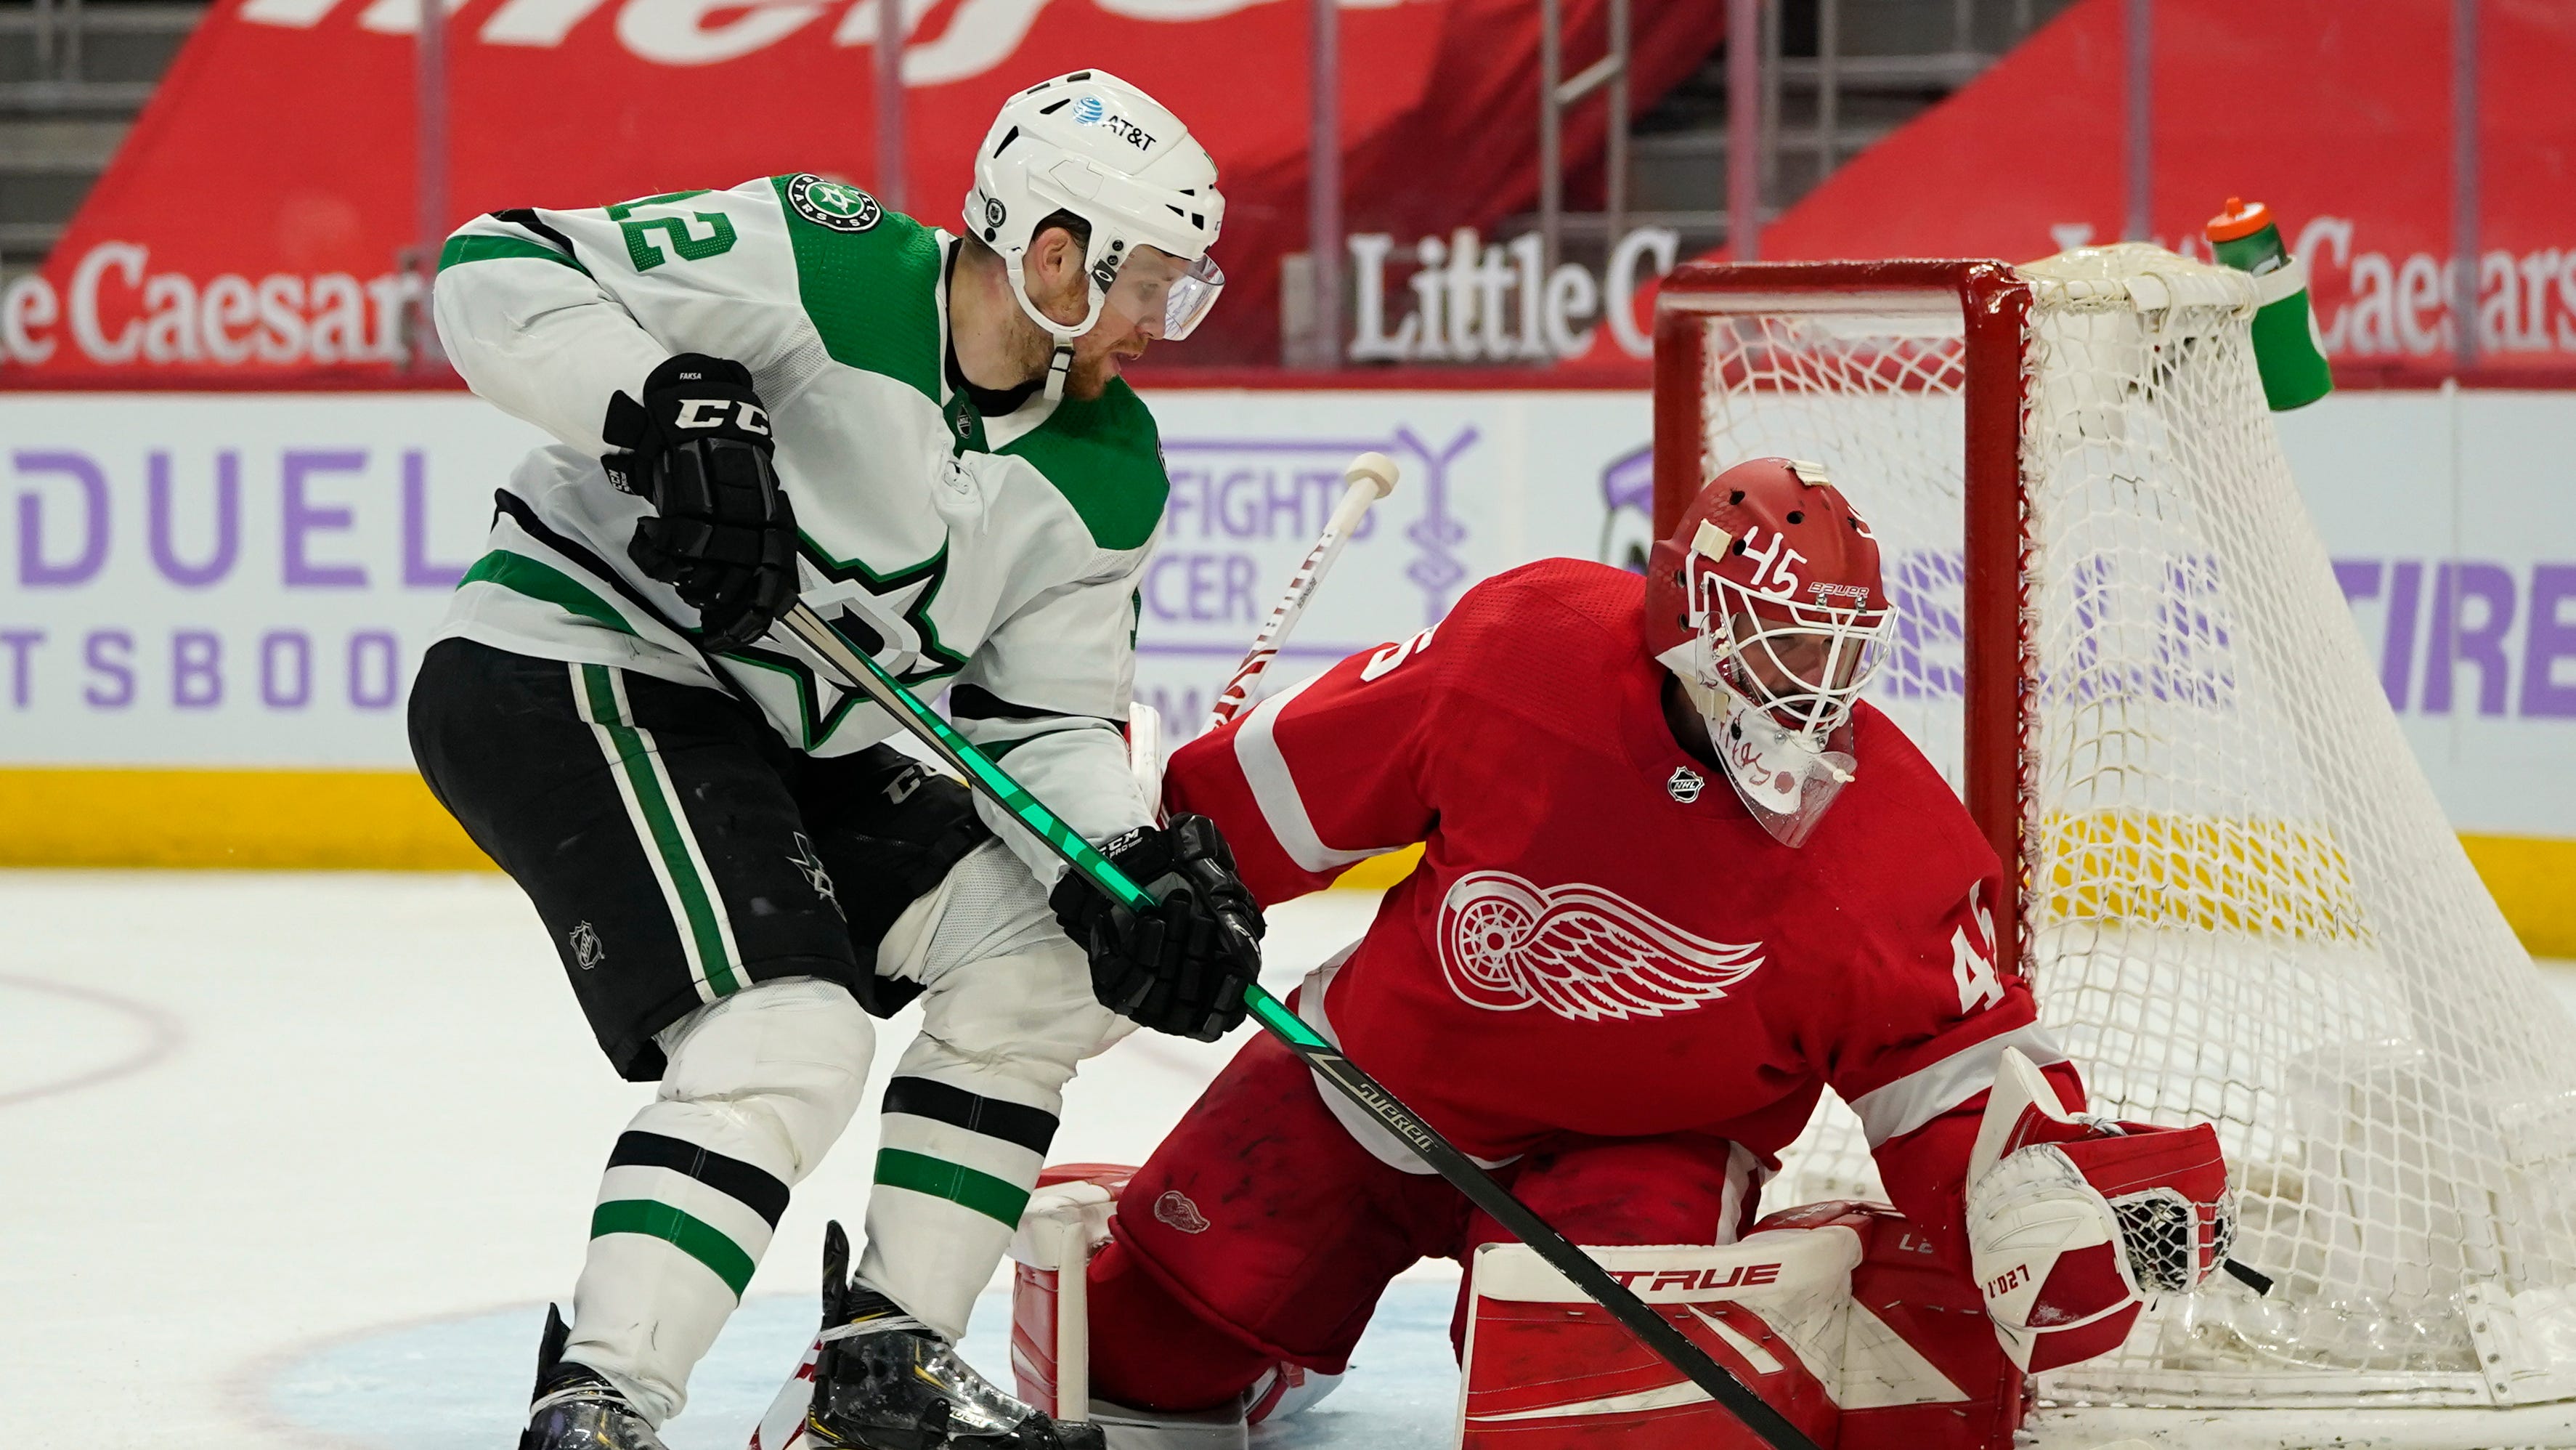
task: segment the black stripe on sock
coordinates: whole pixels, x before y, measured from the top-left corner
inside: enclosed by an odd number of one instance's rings
[[[898,1076],[891,1081],[884,1100],[883,1111],[933,1119],[1014,1144],[1042,1155],[1048,1150],[1059,1118],[1040,1109],[982,1096],[930,1079]]]
[[[775,1230],[790,1200],[789,1185],[755,1166],[664,1134],[630,1130],[619,1136],[608,1166],[646,1166],[668,1169],[689,1176],[753,1209]]]

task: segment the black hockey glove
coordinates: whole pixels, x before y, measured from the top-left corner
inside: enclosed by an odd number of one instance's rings
[[[647,576],[669,583],[699,614],[704,641],[712,649],[738,648],[762,637],[797,598],[797,531],[793,512],[772,466],[774,439],[748,370],[735,361],[682,353],[661,363],[644,382],[641,403],[620,390],[611,399],[602,435],[617,451],[602,460],[615,486],[647,499],[656,511],[638,522],[627,554]]]
[[[1259,977],[1258,940],[1266,929],[1259,909],[1235,874],[1233,857],[1210,819],[1183,813],[1165,827],[1137,827],[1104,846],[1103,853],[1158,901],[1155,909],[1139,912],[1114,903],[1078,872],[1068,871],[1051,893],[1050,905],[1069,936],[1087,951],[1096,996],[1102,1004],[1153,1030],[1213,1042],[1245,1017],[1244,988]]]

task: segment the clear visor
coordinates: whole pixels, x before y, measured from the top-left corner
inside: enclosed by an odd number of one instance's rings
[[[1186,262],[1152,247],[1138,246],[1129,254],[1108,291],[1105,308],[1159,340],[1179,341],[1189,336],[1210,311],[1225,283],[1222,271],[1210,255]]]
[[[1771,718],[1813,747],[1840,727],[1882,658],[1893,611],[1805,605],[1751,592],[1713,569],[1701,571],[1693,598],[1692,621],[1704,640],[1707,665]]]

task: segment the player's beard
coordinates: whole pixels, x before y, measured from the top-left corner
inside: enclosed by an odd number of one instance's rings
[[[1100,397],[1110,381],[1118,375],[1123,362],[1112,347],[1087,357],[1078,341],[1074,360],[1068,373],[1065,389],[1066,396],[1077,401],[1090,401]]]
[[[1133,330],[1112,341],[1103,338],[1116,324],[1116,319],[1104,313],[1091,332],[1075,339],[1064,390],[1067,399],[1089,402],[1100,397],[1128,359],[1118,356],[1123,346],[1132,356],[1141,356],[1147,343]],[[1057,344],[1053,335],[1023,318],[1016,319],[1019,342],[1016,354],[1025,376],[1043,379],[1052,367]]]
[[[1076,339],[1073,345],[1073,359],[1069,365],[1064,389],[1065,397],[1077,401],[1090,401],[1100,397],[1116,373],[1115,348],[1103,346],[1095,353],[1085,346],[1086,339]],[[1051,335],[1033,325],[1025,325],[1019,359],[1025,376],[1043,379],[1053,364],[1057,344]]]

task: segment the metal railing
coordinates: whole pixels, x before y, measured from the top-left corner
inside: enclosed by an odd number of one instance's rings
[[[156,76],[101,75],[93,54],[99,43],[140,36],[178,38],[190,32],[207,7],[191,3],[91,5],[81,0],[33,0],[26,4],[0,4],[0,39],[23,37],[28,47],[32,74],[0,81],[0,112],[23,114],[66,111],[125,113],[138,108],[154,90]]]
[[[1922,42],[1939,48],[1894,54],[1849,52],[1846,0],[1800,0],[1801,19],[1813,15],[1813,54],[1784,54],[1783,0],[1749,0],[1758,65],[1750,99],[1757,115],[1745,117],[1730,86],[1727,103],[1737,134],[1752,134],[1758,181],[1750,189],[1757,226],[1795,199],[1784,186],[1783,157],[1810,161],[1808,181],[1819,180],[1895,128],[1884,117],[1851,114],[1852,97],[1950,93],[1981,73],[2063,6],[2066,0],[1948,0],[1946,34],[1921,35]],[[1731,162],[1727,127],[1632,137],[1626,125],[1613,125],[1606,142],[1605,202],[1600,212],[1568,212],[1564,203],[1563,115],[1601,89],[1615,87],[1613,115],[1627,116],[1628,0],[1609,0],[1609,53],[1569,78],[1563,75],[1562,0],[1540,0],[1540,192],[1535,220],[1552,264],[1565,240],[1615,239],[1632,225],[1660,225],[1712,242],[1733,237],[1729,187],[1713,190],[1708,207],[1634,209],[1630,162],[1641,150],[1657,158]],[[1783,118],[1793,100],[1805,114],[1793,123]]]
[[[84,31],[82,0],[34,0],[32,12],[35,61],[39,79],[66,81],[78,80]]]
[[[167,55],[192,31],[207,7],[192,3],[95,4],[79,0],[27,0],[0,6],[0,158],[0,172],[17,183],[0,215],[0,279],[41,261],[57,243],[65,226],[58,209],[63,195],[78,195],[105,168],[130,119],[152,95]]]
[[[1561,259],[1565,215],[1563,203],[1563,131],[1565,112],[1599,92],[1606,92],[1605,157],[1605,204],[1598,223],[1603,235],[1614,238],[1623,233],[1629,177],[1630,73],[1629,0],[1607,0],[1607,46],[1603,56],[1570,78],[1564,75],[1563,0],[1540,0],[1539,206],[1543,267],[1551,271]]]

